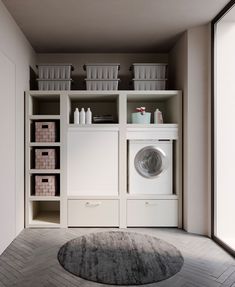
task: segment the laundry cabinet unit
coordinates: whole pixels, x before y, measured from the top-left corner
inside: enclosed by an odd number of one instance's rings
[[[162,227],[181,227],[182,214],[182,96],[180,91],[50,91],[28,91],[26,95],[26,148],[25,152],[26,168],[25,172],[26,192],[26,227],[119,227],[123,228],[143,226]],[[112,121],[108,123],[74,124],[73,114],[76,108],[91,109],[94,116],[109,115]],[[131,124],[131,115],[137,107],[144,107],[152,114],[151,124]],[[158,107],[163,113],[164,124],[153,124],[153,113]],[[36,141],[36,121],[42,133],[40,142]],[[44,163],[46,159],[53,162],[53,168],[44,168]],[[40,169],[37,168],[35,154],[40,155]],[[48,127],[48,135],[53,136],[50,142],[43,134]],[[51,159],[49,155],[56,157]],[[40,185],[36,186],[40,180]]]

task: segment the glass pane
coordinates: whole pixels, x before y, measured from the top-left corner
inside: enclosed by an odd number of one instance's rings
[[[135,167],[138,173],[143,176],[148,178],[157,176],[158,175],[162,172],[163,168],[163,159],[164,155],[158,150],[154,148],[148,147],[139,151],[135,158]]]
[[[235,160],[235,118],[234,114],[235,104],[235,52],[235,18],[234,7],[226,16],[222,18],[216,26],[216,34],[215,43],[216,47],[215,60],[215,105],[214,109],[215,115],[215,134],[214,138],[215,148],[215,152],[214,156],[215,160],[215,203],[215,223],[214,221],[215,236],[218,238],[231,248],[235,250],[235,226],[234,222],[235,216],[235,190],[234,186],[235,170],[234,164]]]

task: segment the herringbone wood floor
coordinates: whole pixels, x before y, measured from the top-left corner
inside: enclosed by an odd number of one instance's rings
[[[107,230],[108,229],[81,228],[77,229],[26,229],[20,234],[0,257],[0,287],[10,286],[13,287],[55,287],[73,287],[77,286],[82,287],[93,287],[108,286],[87,281],[72,275],[63,269],[57,261],[57,253],[59,249],[65,242],[83,234],[88,233]],[[235,287],[235,260],[224,251],[211,240],[205,237],[192,235],[180,230],[174,229],[157,229],[143,228],[141,229],[128,229],[128,231],[135,232],[146,233],[162,239],[174,245],[181,251],[185,261],[183,267],[179,273],[167,280],[157,283],[146,285],[149,287],[198,287],[216,287],[218,286]]]

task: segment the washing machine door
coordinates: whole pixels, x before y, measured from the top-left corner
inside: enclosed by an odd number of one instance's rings
[[[163,150],[157,147],[151,146],[147,146],[138,151],[138,152],[135,157],[134,162],[135,168],[138,173],[142,176],[146,178],[154,178],[160,175],[163,171],[167,169],[169,164],[167,157]]]

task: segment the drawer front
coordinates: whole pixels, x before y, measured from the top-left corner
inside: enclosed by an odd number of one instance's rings
[[[68,200],[68,226],[119,226],[119,200]]]
[[[159,226],[166,227],[164,226],[174,227],[178,226],[178,200],[127,200],[127,226]]]

